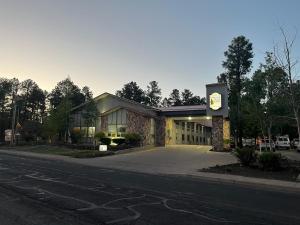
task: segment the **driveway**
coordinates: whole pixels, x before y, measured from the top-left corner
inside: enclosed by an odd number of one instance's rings
[[[217,152],[210,152],[211,146],[169,146],[165,147],[154,148],[149,150],[118,155],[107,157],[88,159],[80,159],[80,163],[87,165],[99,166],[101,167],[112,168],[131,171],[156,174],[190,174],[197,173],[197,170],[217,165],[222,165],[237,162],[234,156],[229,153]]]

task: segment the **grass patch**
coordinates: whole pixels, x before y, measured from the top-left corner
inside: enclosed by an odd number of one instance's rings
[[[101,152],[97,150],[84,150],[72,149],[62,146],[58,146],[40,145],[37,145],[33,146],[19,146],[7,148],[4,149],[10,149],[18,151],[28,152],[44,154],[57,155],[67,156],[77,158],[87,158],[102,157],[112,155],[115,153],[110,151],[102,152]]]
[[[89,158],[102,157],[112,155],[115,153],[108,151],[102,152],[95,150],[74,150],[76,151],[68,152],[62,154],[60,155],[68,156],[76,158]]]

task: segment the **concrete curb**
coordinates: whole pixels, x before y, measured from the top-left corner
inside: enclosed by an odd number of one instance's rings
[[[275,190],[279,191],[290,192],[300,192],[300,181],[299,183],[300,174],[298,177],[296,182],[267,179],[248,177],[241,176],[235,175],[223,174],[204,172],[195,172],[189,173],[147,173],[149,174],[165,176],[167,175],[172,176],[183,176],[197,178],[219,183],[225,183],[236,184],[254,187],[266,188]],[[73,158],[66,156],[54,155],[37,153],[20,151],[12,150],[6,150],[0,149],[0,153],[10,154],[12,155],[32,157],[43,159],[58,160],[71,163],[75,163],[83,165],[95,167],[106,168],[105,166],[88,165],[87,162],[83,163],[82,159]],[[136,149],[133,153],[144,151],[151,151],[151,149],[147,149],[139,150]],[[126,170],[131,172],[144,173],[148,172],[143,172],[136,170]],[[128,154],[131,152],[123,153],[124,154]],[[106,167],[113,170],[114,168]],[[121,169],[115,168],[115,170],[119,170]],[[109,157],[115,157],[113,155]]]

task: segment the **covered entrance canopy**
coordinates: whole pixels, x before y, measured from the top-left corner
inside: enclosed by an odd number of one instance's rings
[[[211,138],[212,122],[211,117],[206,116],[206,105],[196,105],[194,106],[174,106],[161,109],[162,114],[165,118],[165,124],[166,122],[165,131],[165,145],[178,145],[182,144],[195,145],[211,145]]]

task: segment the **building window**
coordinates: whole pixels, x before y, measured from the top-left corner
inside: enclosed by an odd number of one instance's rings
[[[79,133],[83,136],[81,137],[87,138],[87,137],[91,138],[95,136],[95,127],[74,127],[73,130],[73,132],[81,132]]]
[[[126,131],[127,123],[127,111],[123,109],[119,109],[121,110],[118,110],[109,114],[108,117],[108,136],[115,137],[119,137],[123,136]]]
[[[182,142],[186,141],[185,140],[185,136],[186,135],[182,134]]]

